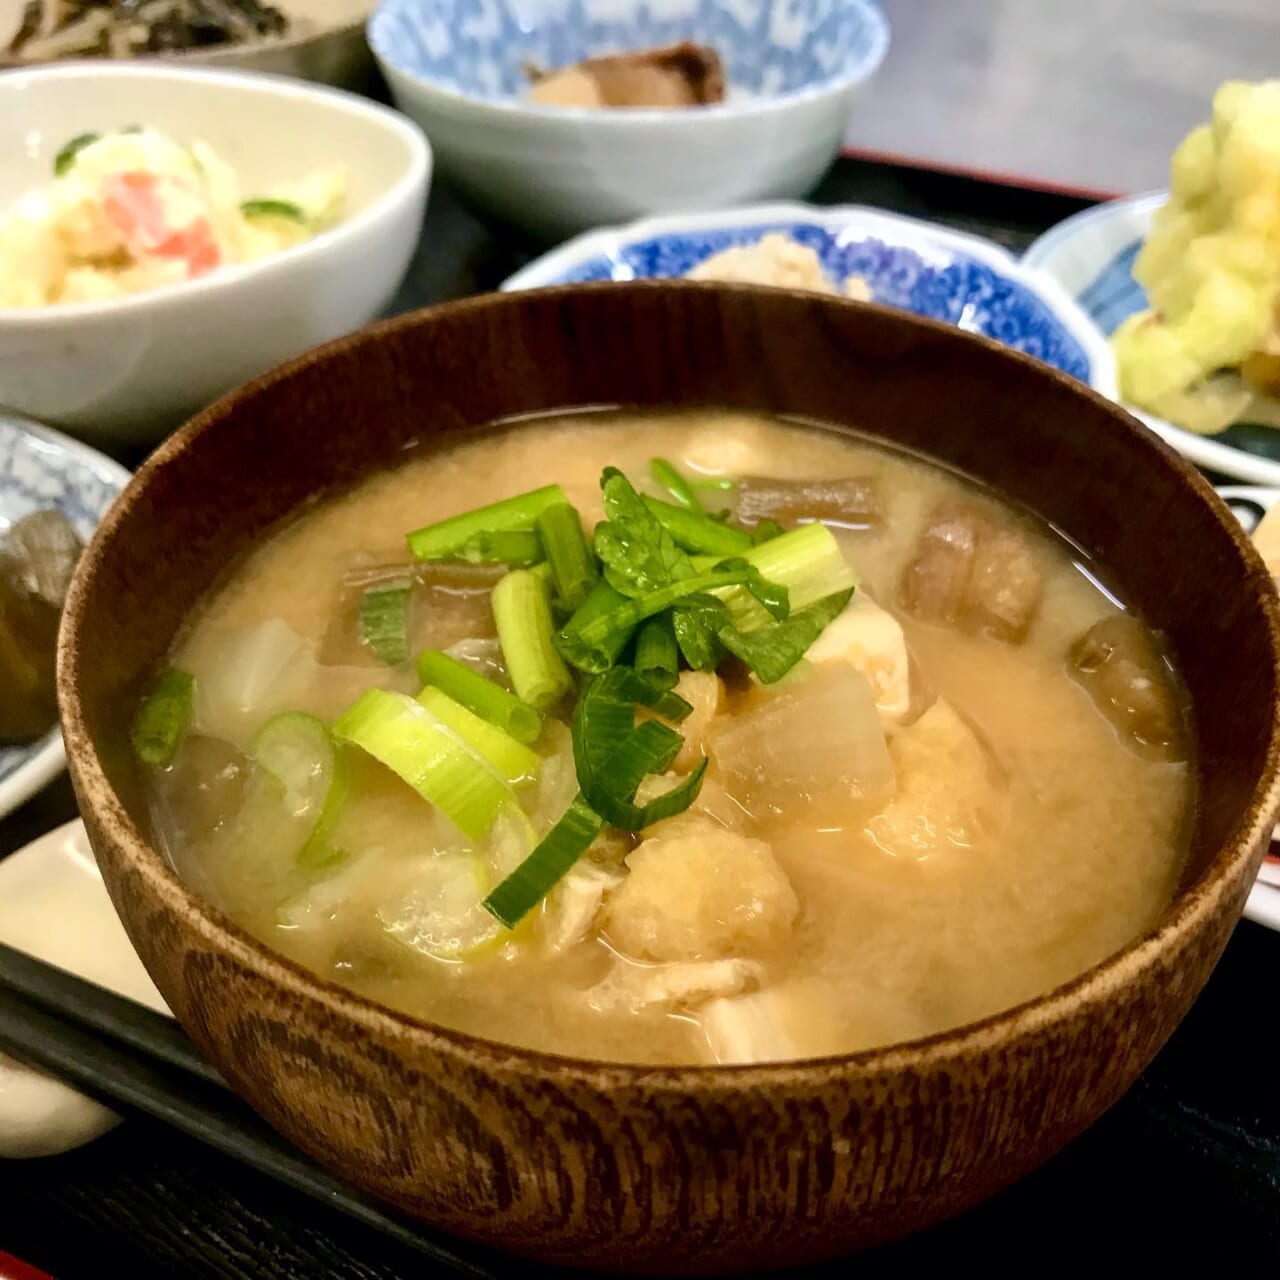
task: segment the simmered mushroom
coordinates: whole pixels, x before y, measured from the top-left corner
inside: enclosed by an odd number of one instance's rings
[[[918,542],[915,555],[903,571],[899,586],[899,600],[904,610],[923,621],[952,625],[1009,643],[1022,642],[1038,610],[1043,587],[1042,574],[1029,544],[1015,528],[998,526],[977,508],[948,503],[936,508]]]
[[[55,509],[33,513],[14,524],[0,545],[0,741],[26,741],[43,733],[55,722],[57,713],[54,685],[57,633],[63,601],[82,548],[80,539],[65,517]]]
[[[1069,654],[1071,676],[1090,694],[1099,711],[1115,726],[1122,737],[1146,753],[1174,760],[1185,759],[1184,728],[1169,669],[1148,628],[1128,613],[1111,615],[1095,624],[1076,641]]]

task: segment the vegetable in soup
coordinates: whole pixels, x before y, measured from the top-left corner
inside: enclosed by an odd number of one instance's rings
[[[1186,702],[1159,637],[1099,586],[1099,573],[1033,517],[939,466],[850,436],[733,413],[600,414],[543,421],[421,456],[297,517],[238,567],[192,620],[134,725],[160,835],[178,871],[256,936],[319,974],[416,1016],[499,1041],[596,1059],[683,1064],[767,1061],[850,1051],[935,1033],[1015,1005],[1074,977],[1148,928],[1170,900],[1182,869],[1193,790]]]

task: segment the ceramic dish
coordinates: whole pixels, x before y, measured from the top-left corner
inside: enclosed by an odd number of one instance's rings
[[[129,480],[129,473],[112,460],[56,432],[0,412],[0,536],[16,520],[41,508],[57,505],[86,540],[114,498]],[[65,764],[61,735],[56,728],[34,743],[21,746],[0,746],[0,818],[12,811],[58,774]]]
[[[851,276],[866,283],[872,299],[996,339],[1059,368],[1109,396],[1115,395],[1114,362],[1107,344],[1063,290],[1024,271],[1012,256],[991,242],[930,223],[858,206],[828,207],[781,203],[708,213],[654,218],[583,235],[539,258],[503,283],[504,291],[603,280],[623,281],[680,277],[712,255],[730,247],[753,244],[769,232],[780,232],[815,251],[829,280],[839,287]]]
[[[135,947],[175,1015],[229,1083],[287,1137],[349,1182],[440,1228],[564,1267],[707,1275],[802,1264],[903,1235],[964,1209],[1032,1170],[1098,1117],[1137,1078],[1185,1014],[1220,956],[1253,885],[1280,802],[1280,603],[1246,535],[1193,469],[1101,395],[1044,364],[980,337],[900,311],[782,290],[645,281],[489,295],[385,322],[282,367],[207,410],[150,458],[100,530],[74,580],[60,650],[60,696],[74,783],[98,863]],[[178,879],[154,843],[126,732],[137,697],[192,609],[232,563],[303,502],[396,463],[424,433],[443,444],[496,421],[568,407],[619,403],[638,407],[719,404],[870,432],[965,471],[1033,509],[1104,564],[1120,590],[1171,643],[1192,704],[1199,800],[1182,887],[1144,935],[1073,981],[1000,1015],[929,1038],[849,1055],[771,1065],[669,1068],[595,1062],[514,1048],[396,1013],[303,971],[246,934]],[[1222,662],[1222,634],[1232,634],[1233,662]]]
[[[1244,913],[1246,918],[1280,932],[1280,828],[1273,836],[1271,849],[1259,873],[1258,881],[1251,892]],[[1280,489],[1242,486],[1220,486],[1217,491],[1247,531],[1252,532],[1264,513],[1280,500]]]
[[[275,6],[284,12],[290,25],[285,36],[252,44],[217,46],[145,57],[143,61],[162,60],[185,66],[207,66],[279,74],[353,90],[367,89],[374,74],[373,62],[364,34],[364,25],[373,7],[373,0],[285,0]],[[0,47],[6,45],[19,24],[28,0],[0,0]],[[0,68],[34,66],[38,63],[12,59],[7,61],[0,54]]]
[[[1021,260],[1024,266],[1054,281],[1078,303],[1100,335],[1109,336],[1127,316],[1147,306],[1145,291],[1132,277],[1132,267],[1157,211],[1166,201],[1168,193],[1158,192],[1100,205],[1067,219],[1034,242]],[[1280,430],[1239,424],[1216,436],[1197,435],[1138,409],[1130,411],[1197,465],[1234,478],[1265,485],[1280,485]]]
[[[81,823],[77,820],[48,833],[24,848],[0,860],[0,941],[164,1013],[167,1009],[132,948],[107,895]],[[119,1121],[115,1114],[62,1084],[0,1055],[0,1158],[43,1156],[67,1151],[98,1136]]]
[[[574,0],[548,0],[532,9],[512,0],[383,0],[369,24],[369,42],[400,108],[428,132],[445,172],[477,207],[545,241],[648,213],[802,195],[812,188],[837,155],[856,99],[882,62],[889,43],[888,26],[871,0],[814,0],[799,4],[743,5],[730,0],[619,0],[594,8]],[[606,51],[636,50],[690,37],[715,47],[725,64],[730,91],[725,103],[688,110],[593,110],[535,105],[521,98],[525,63],[554,69]]]
[[[153,441],[214,397],[291,355],[364,324],[384,307],[403,277],[418,238],[431,167],[430,150],[418,129],[396,113],[338,91],[238,72],[84,62],[0,75],[0,206],[30,187],[47,182],[54,156],[68,139],[89,130],[160,121],[172,138],[202,138],[237,171],[247,189],[267,186],[323,166],[341,164],[347,168],[346,209],[338,225],[288,250],[247,264],[224,267],[199,278],[123,298],[40,308],[0,308],[0,404],[71,430],[85,438],[119,443]]]

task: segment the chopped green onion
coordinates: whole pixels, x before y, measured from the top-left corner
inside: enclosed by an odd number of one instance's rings
[[[632,803],[637,786],[646,774],[664,772],[684,745],[681,735],[659,720],[648,720],[636,726],[634,703],[641,702],[670,720],[681,721],[692,708],[674,693],[658,693],[632,671],[619,666],[590,684],[574,713],[573,738],[575,762],[580,787],[592,809],[609,822],[628,830],[639,830],[657,819],[654,814],[665,816],[681,811],[696,798],[705,766],[696,771],[695,781],[678,784],[671,799],[665,794],[652,803],[663,802],[659,809]]]
[[[634,665],[637,675],[656,688],[671,689],[677,682],[679,671],[679,653],[671,616],[663,614],[646,620],[641,626],[637,636]]]
[[[327,726],[315,716],[299,712],[286,712],[273,717],[258,733],[250,751],[255,764],[278,784],[291,817],[308,819],[312,825],[296,857],[299,866],[316,871],[343,856],[333,845],[332,835],[347,796],[346,773]]]
[[[715,596],[706,594],[690,597],[672,610],[674,633],[681,653],[690,667],[700,671],[712,671],[718,666],[725,652],[719,638],[720,629],[731,624],[728,607]]]
[[[505,563],[514,567],[527,567],[540,563],[544,558],[544,550],[541,538],[534,531],[510,530],[493,532],[480,532],[469,538],[447,558],[460,560],[473,564],[490,564]]]
[[[409,657],[408,624],[411,584],[408,578],[398,578],[387,582],[378,583],[365,589],[361,597],[358,613],[359,640],[388,666],[397,666]]]
[[[132,743],[138,758],[148,765],[164,767],[172,762],[187,730],[194,706],[195,680],[188,672],[171,667],[162,674],[152,691],[141,704],[132,732]]]
[[[738,556],[753,546],[751,535],[745,531],[723,524],[700,511],[696,512],[646,496],[643,503],[669,534],[678,546],[688,552]]]
[[[734,493],[737,488],[737,482],[730,477],[700,476],[692,482],[692,486],[695,490],[706,490],[723,493]]]
[[[427,650],[419,654],[417,661],[418,674],[423,683],[438,688],[455,701],[475,714],[503,729],[519,742],[529,746],[536,741],[542,731],[543,717],[540,712],[491,680],[479,674],[448,654],[437,650]]]
[[[555,638],[556,647],[568,658],[570,651],[579,653],[580,635],[595,620],[608,615],[627,601],[627,597],[616,591],[605,580],[600,580]],[[579,669],[590,672],[604,671],[614,664],[630,640],[632,629],[623,628],[608,632],[588,654],[580,654],[580,660],[570,659]],[[562,638],[568,633],[575,639],[567,642]]]
[[[582,670],[595,673],[607,669],[636,625],[688,596],[742,584],[752,576],[752,566],[742,561],[741,567],[695,575],[635,598],[626,599],[607,612],[581,623],[576,615],[559,633],[557,640],[560,650],[571,663]]]
[[[729,626],[721,630],[718,636],[726,648],[748,665],[763,683],[769,684],[781,679],[796,665],[830,622],[843,611],[855,590],[851,587],[822,599],[784,620],[745,633]]]
[[[410,551],[417,559],[438,559],[453,556],[477,534],[532,530],[539,515],[549,507],[568,502],[563,490],[558,484],[553,484],[491,504],[419,529],[409,534],[407,538]]]
[[[701,506],[689,482],[668,460],[656,457],[651,459],[649,465],[651,474],[656,482],[664,488],[678,505],[696,512],[701,511]]]
[[[352,743],[385,765],[447,817],[467,836],[475,840],[486,833],[503,805],[516,803],[514,793],[480,755],[422,706],[406,695],[371,688],[332,724],[336,738]]]
[[[826,597],[857,585],[857,578],[828,526],[814,522],[787,532],[743,553],[742,559],[757,569],[765,580],[787,589],[790,611],[800,611]],[[741,632],[769,625],[770,617],[748,591],[739,586],[714,592],[729,606],[734,626]],[[715,563],[708,558],[696,558],[694,564],[700,571]]]
[[[501,579],[493,591],[491,603],[498,636],[508,673],[517,696],[540,711],[545,711],[560,701],[572,688],[572,678],[552,640],[553,624],[546,586],[539,576],[529,570],[515,570]]]
[[[307,221],[306,215],[300,206],[291,201],[272,198],[247,199],[240,204],[240,212],[245,218],[266,217],[276,217],[303,224]]]
[[[72,138],[58,151],[54,159],[53,166],[55,176],[59,177],[64,176],[71,168],[80,152],[100,139],[101,135],[96,132],[86,132]]]
[[[483,906],[507,928],[513,928],[530,911],[539,904],[586,851],[603,829],[603,820],[594,813],[579,793],[566,812],[539,844],[484,900]]]
[[[536,775],[540,762],[536,753],[499,727],[477,715],[436,687],[428,685],[419,695],[417,701],[491,764],[510,786],[532,780]]]
[[[545,550],[559,603],[570,614],[581,605],[598,579],[596,564],[584,534],[579,514],[575,508],[565,503],[548,507],[538,518],[536,528]]]

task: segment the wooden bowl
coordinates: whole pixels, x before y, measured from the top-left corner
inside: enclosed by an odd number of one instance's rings
[[[84,819],[114,902],[145,965],[181,1023],[237,1091],[277,1128],[336,1174],[443,1230],[558,1264],[664,1274],[738,1271],[825,1258],[906,1234],[973,1204],[1038,1166],[1119,1099],[1175,1028],[1208,977],[1240,914],[1278,808],[1278,606],[1269,575],[1229,514],[1187,464],[1122,411],[1067,377],[985,340],[897,311],[776,290],[659,282],[578,287],[480,298],[393,320],[309,354],[221,400],[161,447],[104,520],[76,575],[62,628],[59,684],[68,755]],[[1199,803],[1186,882],[1156,928],[1076,980],[1009,1012],[940,1036],[854,1055],[784,1065],[660,1069],[598,1064],[511,1048],[404,1017],[325,982],[273,953],[195,897],[157,853],[126,738],[137,695],[185,618],[222,573],[301,503],[397,462],[407,442],[426,436],[444,441],[499,418],[585,405],[698,405],[776,412],[864,429],[952,464],[1034,508],[1092,554],[1148,619],[1168,635],[1192,698],[1198,739]]]

